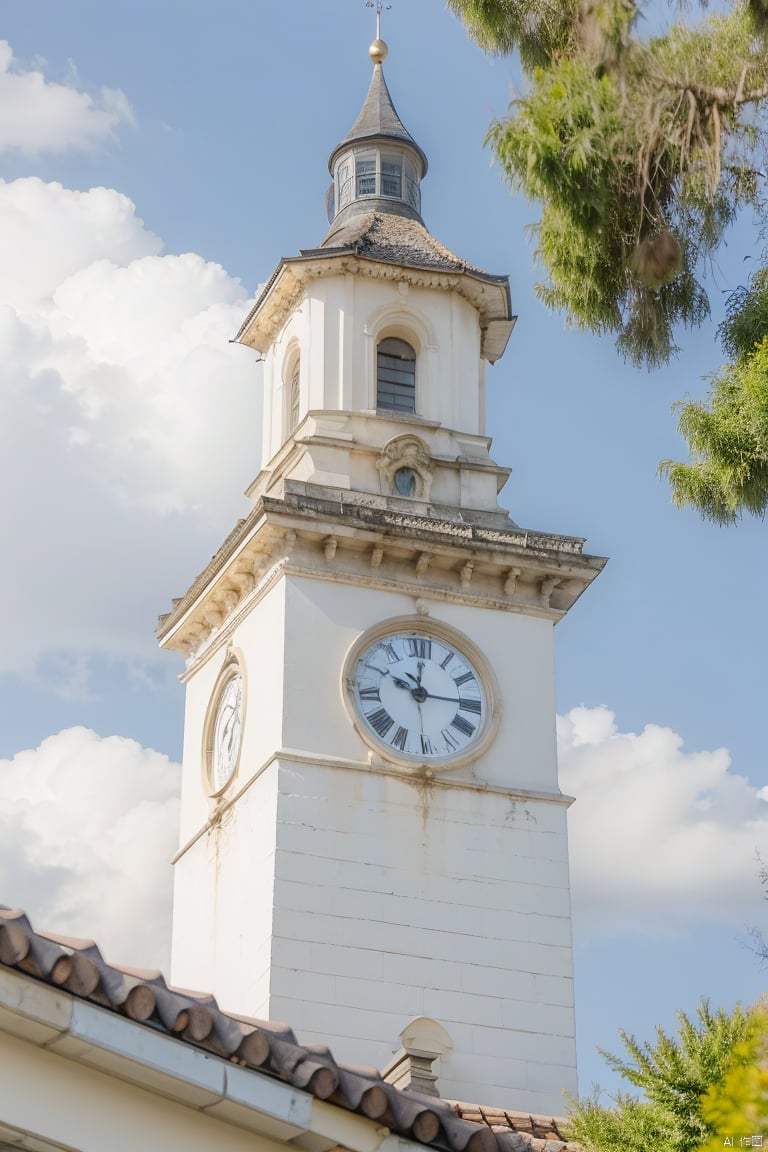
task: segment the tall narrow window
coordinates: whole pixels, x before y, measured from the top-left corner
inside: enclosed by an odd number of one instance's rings
[[[398,338],[390,337],[380,341],[377,350],[377,389],[376,408],[382,410],[388,410],[406,413],[415,413],[415,371],[416,355],[413,348],[406,342]]]
[[[291,374],[288,392],[287,415],[287,433],[290,435],[299,423],[300,407],[300,359],[297,358]]]
[[[357,191],[357,197],[376,196],[376,158],[374,154],[373,156],[362,158],[357,158],[356,163]]]
[[[383,196],[402,199],[402,160],[398,157],[388,157],[384,156],[381,160],[381,192]]]

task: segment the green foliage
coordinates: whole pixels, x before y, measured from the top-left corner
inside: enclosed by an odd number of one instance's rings
[[[679,412],[679,430],[687,441],[692,457],[689,463],[661,462],[660,471],[669,478],[675,504],[697,508],[703,516],[720,524],[734,523],[743,510],[762,518],[768,507],[768,341],[768,336],[732,364],[727,364],[714,376],[707,401],[687,401],[676,406]],[[733,343],[742,339],[745,326],[739,317],[735,330],[729,329],[728,339]]]
[[[768,166],[768,0],[736,0],[696,21],[679,19],[659,35],[641,38],[643,7],[639,0],[447,0],[485,50],[505,54],[518,50],[526,87],[504,118],[492,123],[487,138],[510,186],[541,205],[541,217],[532,229],[543,277],[535,289],[540,299],[576,327],[615,337],[619,351],[635,364],[655,368],[677,352],[676,335],[681,328],[699,326],[711,311],[703,279],[727,228],[747,205],[764,228],[768,225],[768,199],[764,191]],[[680,429],[692,453],[689,463],[663,462],[659,470],[670,480],[675,503],[692,506],[717,523],[732,523],[744,510],[762,517],[768,507],[767,361],[758,346],[768,335],[768,267],[761,267],[746,285],[731,294],[720,337],[730,361],[713,378],[709,399],[678,404]]]
[[[623,1057],[603,1053],[610,1066],[643,1094],[643,1099],[620,1093],[613,1108],[602,1105],[596,1096],[576,1103],[569,1118],[570,1136],[581,1144],[586,1152],[690,1152],[715,1132],[715,1128],[706,1113],[702,1098],[710,1089],[723,1083],[733,1064],[738,1047],[750,1033],[749,1016],[739,1007],[730,1015],[722,1010],[712,1013],[706,1001],[701,1003],[693,1022],[683,1012],[678,1013],[678,1037],[670,1037],[660,1028],[656,1028],[656,1043],[639,1043],[632,1035],[621,1033],[627,1055]]]
[[[519,51],[526,83],[524,94],[513,102],[508,116],[493,123],[487,137],[509,183],[542,206],[542,216],[535,228],[537,257],[547,276],[537,289],[541,298],[578,327],[616,335],[620,350],[635,363],[652,366],[667,360],[675,350],[675,328],[700,324],[710,311],[702,276],[727,227],[746,203],[762,210],[758,193],[767,137],[754,110],[768,100],[768,56],[751,7],[740,2],[693,25],[679,20],[663,34],[643,41],[634,30],[640,7],[631,0],[448,0],[473,35],[488,51]]]
[[[735,1048],[732,1066],[724,1078],[709,1089],[702,1101],[702,1114],[713,1135],[701,1148],[701,1152],[721,1152],[726,1138],[733,1138],[733,1147],[739,1147],[741,1137],[768,1134],[768,1015],[763,1009],[751,1015],[748,1036]]]
[[[524,67],[546,66],[553,58],[564,51],[572,38],[578,7],[577,0],[448,0],[448,6],[463,20],[469,32],[485,51],[497,54],[509,54],[518,49]]]
[[[718,334],[724,349],[728,355],[735,359],[741,356],[750,356],[755,348],[768,334],[768,268],[761,268],[753,276],[748,285],[739,288],[731,294],[727,302],[726,319],[719,327]]]

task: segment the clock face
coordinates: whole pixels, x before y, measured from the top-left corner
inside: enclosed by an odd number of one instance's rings
[[[242,676],[238,673],[229,677],[220,690],[212,726],[209,759],[209,779],[213,793],[219,793],[224,789],[233,776],[237,766],[241,744],[243,681]]]
[[[489,710],[488,694],[480,675],[467,655],[452,642],[426,632],[399,630],[382,636],[364,649],[351,670],[351,686],[357,712],[367,737],[396,757],[421,763],[462,757],[482,736],[487,726]]]

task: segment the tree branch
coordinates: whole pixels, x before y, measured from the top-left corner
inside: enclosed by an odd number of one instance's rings
[[[738,106],[742,104],[755,102],[768,97],[768,83],[745,92],[743,87],[746,67],[737,87],[730,90],[722,86],[708,85],[694,81],[677,78],[652,69],[650,73],[652,79],[672,89],[691,92],[702,100],[713,104]]]

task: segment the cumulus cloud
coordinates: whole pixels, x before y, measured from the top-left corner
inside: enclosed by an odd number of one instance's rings
[[[121,964],[168,969],[172,870],[169,864],[178,844],[178,794],[180,767],[161,754],[119,736],[104,738],[85,728],[71,728],[43,741],[38,748],[18,753],[12,760],[0,760],[0,897],[24,908],[37,929],[95,939],[109,959]]]
[[[72,84],[50,82],[40,70],[25,70],[14,59],[11,46],[6,40],[0,40],[0,153],[14,151],[30,154],[91,150],[112,136],[120,125],[133,122],[134,118],[128,99],[121,90],[104,87],[96,98],[78,89]]]
[[[0,184],[0,244],[5,255],[0,271],[0,481],[11,496],[0,507],[0,531],[14,563],[0,569],[0,596],[15,607],[6,624],[0,670],[31,673],[43,657],[55,656],[63,669],[85,653],[133,659],[155,654],[151,633],[154,619],[188,583],[245,508],[241,493],[259,468],[260,379],[253,352],[228,343],[250,305],[242,286],[219,266],[195,254],[162,255],[162,242],[144,226],[127,197],[102,187],[79,193],[35,178]]]
[[[582,928],[603,930],[674,929],[694,921],[711,921],[738,926],[763,917],[764,905],[756,875],[755,848],[768,843],[768,801],[746,778],[733,771],[727,750],[687,752],[682,737],[670,729],[650,724],[639,733],[617,731],[614,714],[605,708],[580,707],[557,719],[561,786],[577,799],[568,816],[575,913]]]

